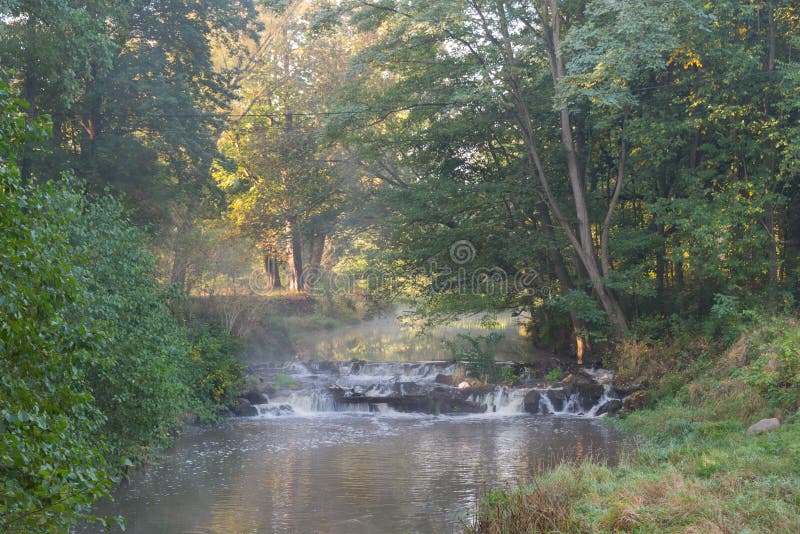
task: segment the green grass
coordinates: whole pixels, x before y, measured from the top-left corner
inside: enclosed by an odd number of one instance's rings
[[[800,422],[796,412],[800,396],[792,374],[779,378],[770,370],[766,382],[761,373],[764,355],[779,353],[790,363],[782,368],[794,372],[796,359],[800,359],[796,322],[783,320],[769,323],[750,334],[746,349],[738,348],[739,355],[729,352],[670,373],[651,388],[655,406],[631,414],[614,424],[636,437],[618,466],[612,468],[589,462],[576,466],[563,464],[539,477],[533,484],[516,490],[502,490],[491,493],[482,501],[476,522],[468,531],[496,533],[542,532],[800,532]],[[747,436],[746,428],[763,417],[781,417],[782,427],[772,433]],[[774,330],[778,324],[782,334]]]

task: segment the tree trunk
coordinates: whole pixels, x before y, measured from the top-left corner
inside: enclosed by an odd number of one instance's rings
[[[318,234],[309,240],[307,249],[308,251],[308,259],[307,264],[304,268],[305,275],[303,282],[303,290],[310,290],[315,283],[320,279],[321,273],[321,266],[326,240],[325,234]]]
[[[484,28],[489,39],[497,43],[506,64],[510,95],[513,100],[512,111],[523,135],[523,141],[528,157],[533,164],[535,175],[542,187],[546,201],[588,275],[595,293],[611,323],[618,332],[626,335],[628,328],[624,315],[614,295],[605,287],[592,236],[582,175],[575,143],[573,139],[570,112],[564,105],[559,111],[560,130],[573,198],[574,215],[577,220],[577,229],[573,230],[571,223],[561,210],[560,205],[552,190],[539,154],[529,108],[519,79],[513,46],[504,8],[501,4],[499,21],[502,40],[496,39],[491,33],[484,18]],[[550,65],[554,87],[557,87],[565,72],[560,50],[560,33],[557,0],[543,0],[539,6],[540,17],[540,28],[525,23],[529,29],[541,37]]]
[[[270,253],[263,253],[263,262],[265,270],[265,289],[272,290],[278,290],[282,288],[280,277],[278,258]]]
[[[319,269],[321,268],[326,242],[326,234],[318,234],[311,243],[310,248],[309,264],[312,268]]]
[[[559,111],[562,144],[564,148],[577,223],[577,235],[572,238],[579,258],[586,270],[595,292],[611,322],[617,330],[624,334],[628,329],[624,314],[613,294],[606,287],[596,258],[584,187],[575,144],[573,139],[570,113],[565,105]],[[543,15],[545,48],[549,58],[554,86],[557,86],[565,75],[565,71],[560,48],[560,26],[557,0],[550,0],[550,22]],[[616,201],[614,199],[609,207],[609,211],[604,226],[610,221]],[[620,172],[623,172],[624,156],[620,162]],[[621,184],[621,176],[618,176],[617,190]],[[616,190],[616,199],[620,195]],[[520,95],[520,101],[524,102]]]
[[[550,245],[548,249],[548,256],[553,264],[556,275],[559,281],[559,286],[563,295],[566,295],[574,288],[562,254],[556,243],[552,228],[552,221],[546,208],[541,215],[542,228],[546,238]],[[577,365],[582,365],[584,358],[590,354],[591,350],[591,343],[586,335],[587,329],[587,325],[583,320],[579,319],[573,310],[569,310],[570,317],[573,329],[573,336],[575,340],[575,345],[577,361]]]
[[[292,291],[299,291],[304,290],[302,286],[304,282],[303,273],[302,250],[302,240],[294,220],[289,219],[286,224],[287,244],[288,289]]]
[[[478,2],[471,2],[471,6],[478,12],[486,38],[496,45],[503,59],[509,96],[512,100],[509,108],[521,130],[524,147],[533,168],[532,172],[541,185],[545,200],[586,271],[596,295],[611,323],[618,332],[626,334],[628,329],[624,314],[615,297],[605,286],[595,249],[579,160],[572,134],[572,125],[569,111],[565,105],[559,110],[560,132],[566,160],[570,185],[573,195],[573,214],[577,221],[577,228],[573,229],[571,221],[565,215],[551,187],[538,151],[535,129],[532,124],[530,109],[520,81],[519,73],[504,2],[497,2],[500,37],[496,36],[489,27],[488,19],[482,12]],[[538,5],[540,18],[537,25],[522,19],[527,29],[540,38],[549,61],[554,89],[564,76],[565,71],[560,49],[560,32],[557,0],[542,0]]]

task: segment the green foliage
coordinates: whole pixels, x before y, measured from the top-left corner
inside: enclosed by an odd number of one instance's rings
[[[754,357],[744,374],[747,381],[769,400],[772,405],[781,409],[794,410],[800,407],[800,325],[795,318],[781,318],[769,321],[760,328],[749,348]]]
[[[106,416],[94,405],[85,370],[92,361],[95,332],[72,320],[72,307],[86,303],[85,292],[73,270],[76,264],[67,229],[79,220],[79,210],[70,191],[53,184],[34,186],[21,180],[16,162],[21,143],[41,133],[36,123],[28,124],[22,111],[24,103],[12,98],[5,83],[0,81],[0,240],[0,401],[0,513],[0,530],[7,532],[62,532],[97,498],[108,494],[111,484],[105,457],[107,445],[97,438],[102,432]]]
[[[548,381],[559,381],[561,376],[563,372],[558,366],[545,374],[544,379]]]
[[[193,411],[200,417],[201,421],[215,421],[222,415],[224,406],[229,405],[244,387],[243,378],[244,374],[242,364],[234,357],[241,349],[241,340],[222,334],[214,334],[205,328],[201,328],[192,333],[194,338],[188,352],[190,363],[188,370],[189,375],[187,382],[194,400]]]
[[[607,316],[594,299],[582,291],[573,290],[565,295],[555,298],[552,304],[566,313],[572,312],[579,319],[586,324],[595,338],[602,339],[608,326]]]
[[[719,294],[714,294],[714,303],[711,307],[709,317],[705,323],[706,327],[706,336],[711,337],[723,334],[729,343],[735,340],[739,334],[738,329],[741,317],[739,300],[737,297]]]
[[[496,368],[495,363],[495,354],[497,346],[503,338],[502,334],[494,332],[487,335],[475,336],[467,334],[458,334],[457,341],[444,340],[444,342],[451,352],[453,360],[464,364],[468,374],[484,382],[488,382],[495,378]]]
[[[376,183],[372,198],[357,211],[376,245],[368,259],[397,287],[421,299],[429,310],[445,315],[467,311],[517,308],[532,312],[535,337],[563,350],[576,335],[602,340],[616,329],[613,306],[604,305],[579,250],[601,256],[603,225],[608,230],[607,265],[602,270],[602,284],[619,303],[629,324],[644,316],[680,319],[702,325],[712,313],[715,293],[739,299],[740,310],[779,305],[800,295],[800,188],[798,184],[798,61],[795,53],[800,19],[791,2],[714,2],[589,0],[554,4],[433,2],[341,3],[340,18],[375,38],[352,62],[349,79],[336,96],[342,115],[330,119],[331,135],[357,153]],[[451,244],[466,239],[477,253],[466,263],[455,264],[447,255]],[[488,274],[493,268],[506,274],[509,285],[472,283],[472,274]],[[553,38],[546,29],[549,18],[560,21],[561,54],[547,48]],[[578,163],[563,161],[563,136],[572,135]],[[591,219],[591,237],[577,240],[568,233]],[[582,188],[586,194],[586,216],[571,210]],[[566,64],[562,77],[551,61],[560,55]],[[536,277],[529,287],[510,282],[531,277]],[[579,183],[566,183],[578,166]],[[548,191],[540,179],[551,175]],[[618,188],[617,205],[609,203]]]
[[[73,272],[84,288],[86,302],[73,310],[71,316],[91,332],[98,332],[93,349],[94,357],[87,371],[87,378],[96,405],[107,418],[104,430],[116,456],[139,456],[141,449],[165,438],[164,430],[175,426],[181,413],[189,409],[190,391],[182,378],[183,370],[188,368],[186,336],[164,304],[164,295],[154,279],[154,259],[143,250],[142,235],[126,221],[122,204],[108,196],[85,200],[76,193],[73,198],[81,215],[69,230],[75,256],[81,260]]]
[[[502,382],[512,382],[516,380],[519,376],[515,370],[513,366],[502,366],[498,374],[498,380]]]
[[[223,347],[207,337],[194,344],[199,363],[190,357],[188,335],[165,306],[165,295],[154,279],[154,258],[143,251],[142,233],[130,225],[119,202],[109,197],[89,197],[73,179],[65,176],[59,183],[23,181],[17,163],[21,147],[27,140],[43,137],[40,121],[28,122],[24,103],[13,98],[4,82],[0,82],[0,301],[0,473],[0,530],[7,532],[63,532],[79,518],[91,519],[88,508],[97,498],[108,495],[116,473],[154,446],[165,443],[169,433],[190,409],[198,410],[230,395],[242,371]],[[203,388],[209,375],[222,392],[216,397]]]

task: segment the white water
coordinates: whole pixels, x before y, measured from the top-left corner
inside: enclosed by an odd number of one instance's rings
[[[288,374],[295,382],[292,388],[286,388],[275,393],[267,404],[257,406],[261,417],[321,415],[327,413],[371,413],[381,415],[398,414],[391,406],[403,404],[402,399],[411,398],[417,399],[457,389],[443,384],[436,383],[437,377],[452,384],[458,382],[465,373],[461,365],[445,361],[423,362],[386,362],[374,363],[352,362],[293,362],[265,370],[267,375],[274,373]],[[603,385],[603,394],[589,410],[584,408],[577,392],[564,399],[564,386],[551,384],[534,386],[526,385],[515,387],[500,385],[488,391],[484,388],[469,388],[455,395],[473,407],[465,412],[486,417],[503,417],[525,414],[525,396],[533,390],[539,394],[538,414],[546,415],[596,417],[601,407],[610,400],[619,400],[610,385],[611,373],[600,370],[591,372]],[[560,395],[563,400],[556,404],[554,395]]]

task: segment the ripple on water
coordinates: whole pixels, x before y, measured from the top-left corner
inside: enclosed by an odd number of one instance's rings
[[[541,468],[558,462],[591,457],[616,461],[620,439],[616,433],[599,422],[582,419],[528,416],[508,417],[470,417],[331,415],[324,417],[297,417],[245,420],[182,436],[162,461],[141,471],[116,491],[116,503],[102,503],[97,513],[127,516],[129,533],[235,533],[284,531],[295,532],[446,532],[458,528],[458,517],[474,507],[478,494],[495,487],[528,479]]]

